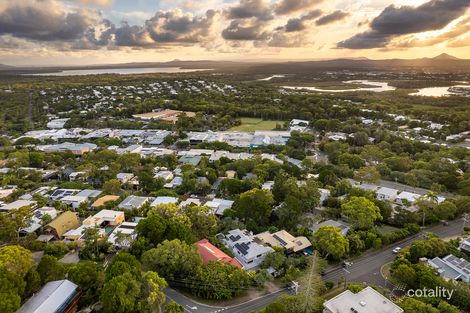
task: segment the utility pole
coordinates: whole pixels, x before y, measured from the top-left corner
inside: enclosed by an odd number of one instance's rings
[[[316,272],[316,257],[317,257],[315,253],[313,253],[311,264],[308,275],[307,287],[305,295],[303,312],[308,313],[308,301],[311,297],[310,293],[312,292],[312,281],[314,277],[317,273]]]

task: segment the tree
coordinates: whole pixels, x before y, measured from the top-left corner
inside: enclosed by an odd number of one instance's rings
[[[63,279],[65,275],[65,270],[62,264],[60,264],[56,258],[52,256],[48,255],[44,255],[37,267],[37,271],[40,277],[43,284],[48,283],[46,282],[53,281]]]
[[[26,284],[24,294],[24,298],[28,298],[38,291],[41,287],[41,279],[39,273],[33,268],[31,268],[26,274],[24,278],[24,280]]]
[[[139,235],[148,238],[151,243],[158,244],[164,240],[164,235],[166,231],[166,223],[164,219],[160,216],[156,214],[152,214],[146,218],[140,221],[137,226],[137,231]]]
[[[343,212],[349,219],[354,228],[364,230],[369,229],[373,226],[375,221],[379,221],[383,219],[380,213],[380,209],[371,201],[364,197],[357,197],[353,196],[350,200],[342,204],[342,208]]]
[[[217,223],[217,219],[214,214],[210,214],[210,210],[206,207],[192,206],[186,206],[181,209],[182,213],[190,219],[191,227],[192,232],[195,238],[205,238],[211,235],[215,234]]]
[[[315,312],[316,308],[318,308],[319,302],[321,303],[321,299],[319,298],[319,294],[323,284],[321,279],[320,270],[318,259],[318,256],[314,255],[309,259],[307,268],[304,275],[299,279],[299,284],[300,288],[298,296],[298,301],[296,307],[296,311],[306,313]]]
[[[272,211],[272,207],[274,203],[273,197],[270,191],[262,190],[256,188],[249,191],[245,192],[241,194],[239,199],[235,203],[235,210],[238,216],[246,220],[251,220],[259,225],[265,225],[267,224]]]
[[[283,303],[279,302],[273,302],[266,307],[264,312],[267,313],[287,313],[287,311],[286,307]]]
[[[184,307],[178,304],[172,300],[167,304],[167,305],[165,308],[164,313],[184,313]]]
[[[149,271],[142,277],[143,284],[142,289],[142,296],[141,307],[144,312],[153,312],[156,310],[161,313],[161,305],[165,303],[166,297],[162,290],[167,286],[166,281],[162,278],[155,272]]]
[[[217,300],[224,299],[229,299],[234,295],[238,294],[250,285],[251,280],[249,275],[243,270],[235,266],[226,264],[221,262],[211,262],[206,265],[201,267],[200,268],[193,279],[187,279],[187,283],[191,285],[192,280],[198,283],[193,284],[192,287],[193,293],[201,297],[208,299],[213,299]]]
[[[275,269],[276,270],[280,270],[285,264],[287,260],[287,259],[284,253],[276,251],[267,255],[263,261],[261,267],[263,268],[267,268],[271,267]]]
[[[356,171],[355,175],[355,179],[361,182],[374,183],[380,181],[381,177],[381,176],[379,172],[375,167],[371,166],[367,167],[362,167]]]
[[[0,269],[13,273],[23,278],[33,265],[32,255],[30,251],[20,246],[16,245],[6,246],[0,248]]]
[[[126,313],[137,312],[137,305],[141,292],[141,286],[137,280],[129,273],[124,273],[124,274],[113,278],[104,284],[101,295],[101,300],[103,307],[105,313]]]
[[[0,213],[0,242],[10,243],[19,241],[19,231],[23,228],[28,227],[31,221],[32,211],[30,206],[26,206],[12,212],[4,213]]]
[[[101,268],[97,266],[94,262],[90,261],[85,261],[75,264],[68,272],[68,279],[78,285],[80,289],[83,293],[80,302],[83,305],[88,305],[97,301],[99,294],[104,282],[104,274]]]
[[[142,262],[145,269],[152,270],[157,272],[166,279],[170,280],[179,279],[183,279],[187,277],[191,277],[202,263],[202,261],[197,251],[195,246],[189,245],[177,239],[170,241],[166,240],[155,248],[147,251],[142,256]]]
[[[339,228],[332,226],[321,226],[313,235],[313,241],[315,242],[315,246],[325,258],[331,258],[337,260],[341,258],[348,252],[349,245],[347,239],[343,237]]]
[[[0,308],[2,309],[2,313],[15,313],[20,306],[21,302],[21,297],[23,294],[25,287],[25,283],[21,277],[14,273],[6,271],[0,271]]]
[[[424,303],[418,300],[411,298],[405,298],[404,300],[399,303],[401,307],[404,311],[404,313],[437,313],[441,312],[439,310],[432,307],[432,305]]]
[[[113,179],[106,181],[103,185],[103,193],[113,195],[119,195],[121,192],[121,184],[119,180],[115,179]]]

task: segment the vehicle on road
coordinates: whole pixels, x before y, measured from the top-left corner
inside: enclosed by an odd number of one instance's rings
[[[353,264],[353,262],[343,261],[342,266],[345,268],[351,267]]]
[[[394,254],[398,254],[401,250],[403,248],[399,247],[395,247],[392,251]]]

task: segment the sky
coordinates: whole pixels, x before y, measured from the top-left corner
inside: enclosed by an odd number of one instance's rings
[[[470,0],[0,0],[0,63],[11,65],[71,65],[104,64],[131,62],[159,62],[175,60],[233,60],[237,61],[308,60],[361,57],[375,59],[432,57],[442,53],[447,53],[457,57],[470,59]]]

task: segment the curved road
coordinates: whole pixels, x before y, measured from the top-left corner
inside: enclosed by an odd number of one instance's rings
[[[264,308],[271,303],[277,300],[278,296],[285,294],[289,294],[289,290],[285,289],[281,289],[277,291],[260,297],[238,305],[226,307],[211,306],[199,303],[187,297],[175,290],[171,288],[166,288],[164,291],[167,297],[167,300],[172,300],[177,303],[183,306],[185,312],[192,313],[217,313],[221,312],[226,313],[244,313],[255,312],[260,310]]]
[[[345,279],[349,282],[351,281],[378,285],[386,287],[387,283],[382,277],[380,273],[381,267],[385,264],[391,262],[395,259],[395,254],[393,254],[392,249],[398,246],[402,248],[409,246],[415,240],[423,238],[423,231],[401,241],[372,252],[366,253],[356,258],[349,260],[353,262],[352,267],[349,267],[347,271],[340,266],[331,267],[327,269],[322,278],[325,281],[331,281],[335,283],[341,282]],[[451,221],[448,226],[438,225],[427,228],[424,229],[424,232],[431,232],[442,238],[454,237],[462,234],[463,222],[460,218],[459,220]]]
[[[337,284],[346,280],[360,283],[373,284],[385,287],[392,287],[381,277],[380,270],[383,265],[394,260],[395,256],[392,251],[394,247],[399,246],[403,248],[408,246],[414,241],[423,237],[424,232],[431,232],[442,238],[446,238],[460,235],[463,227],[463,221],[460,219],[450,222],[448,226],[438,225],[426,228],[424,231],[407,238],[401,241],[382,248],[378,250],[369,252],[350,260],[354,263],[347,272],[340,266],[330,266],[322,277],[324,281],[331,281]],[[281,295],[291,293],[286,289],[282,289],[275,292],[241,304],[229,307],[211,306],[199,303],[185,296],[172,288],[166,288],[164,291],[167,296],[168,301],[172,300],[184,307],[185,312],[190,313],[247,313],[261,310],[268,305],[273,302]]]

